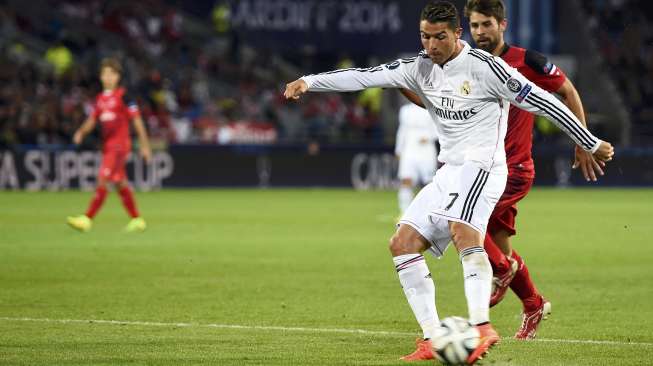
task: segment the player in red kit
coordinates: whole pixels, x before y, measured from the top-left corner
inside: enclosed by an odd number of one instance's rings
[[[485,242],[485,247],[493,267],[495,286],[491,299],[491,307],[502,300],[509,286],[522,301],[523,307],[522,325],[515,335],[516,339],[530,339],[534,337],[540,322],[551,311],[551,305],[535,288],[524,261],[511,246],[510,237],[516,234],[515,219],[517,212],[516,203],[526,196],[532,185],[535,175],[534,165],[531,153],[534,116],[511,105],[508,120],[508,128],[505,140],[505,145],[509,172],[507,184],[504,193],[497,204],[489,221]],[[581,100],[575,88],[562,71],[540,54],[533,51],[506,44],[503,37],[507,24],[505,13],[505,6],[502,0],[468,0],[465,9],[465,15],[469,18],[470,32],[477,46],[495,56],[499,56],[511,66],[515,68],[535,84],[548,91],[558,94],[567,106],[586,127],[586,122]],[[596,181],[598,175],[603,175],[604,163],[595,159],[576,145],[573,168],[580,167],[586,180]]]
[[[534,339],[538,327],[543,318],[551,311],[551,304],[537,290],[532,281],[527,267],[517,252],[512,248],[510,237],[516,235],[515,220],[517,213],[516,203],[526,196],[532,186],[535,175],[534,164],[531,153],[534,116],[530,113],[511,105],[508,118],[508,125],[505,140],[506,157],[509,171],[505,190],[495,207],[489,221],[485,238],[484,247],[493,268],[494,284],[490,305],[494,306],[502,300],[509,286],[522,301],[523,307],[522,325],[514,336],[518,339]],[[562,71],[540,54],[533,51],[506,44],[503,37],[507,24],[505,13],[505,6],[502,0],[468,0],[465,9],[465,16],[469,19],[470,31],[477,47],[495,56],[500,57],[539,87],[559,95],[567,106],[586,127],[582,103],[575,88]],[[595,159],[591,154],[576,145],[573,168],[580,168],[586,180],[596,181],[598,175],[603,175],[604,163]],[[406,90],[400,91],[415,104],[422,105],[418,96]],[[521,91],[525,96],[531,90],[526,88]],[[515,99],[519,102],[519,96]]]
[[[121,66],[117,60],[109,58],[102,61],[100,69],[100,77],[103,88],[103,92],[96,97],[92,112],[83,124],[74,134],[73,142],[79,145],[85,136],[93,130],[98,120],[101,126],[101,134],[103,143],[102,154],[102,162],[98,174],[98,183],[95,193],[85,214],[73,217],[68,217],[67,221],[70,226],[83,232],[91,230],[93,219],[105,201],[107,194],[107,186],[110,182],[116,185],[123,204],[131,219],[126,227],[126,231],[131,232],[145,231],[146,225],[145,221],[139,214],[132,191],[129,186],[125,169],[126,162],[131,150],[131,142],[129,125],[130,119],[133,123],[139,140],[140,152],[145,161],[149,162],[151,158],[151,152],[146,131],[137,104],[126,96],[125,88],[119,86],[122,70]]]

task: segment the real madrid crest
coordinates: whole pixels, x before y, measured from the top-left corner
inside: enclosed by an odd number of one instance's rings
[[[471,86],[469,81],[464,81],[461,87],[460,91],[462,95],[467,96],[471,93]]]

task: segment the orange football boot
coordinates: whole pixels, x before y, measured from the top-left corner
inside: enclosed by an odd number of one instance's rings
[[[435,359],[435,357],[432,348],[432,344],[431,340],[425,340],[421,338],[417,338],[415,343],[417,348],[414,352],[408,355],[401,357],[401,360],[406,361],[414,361],[431,360]]]
[[[475,350],[469,356],[466,361],[468,365],[471,365],[482,358],[488,351],[491,347],[499,342],[500,338],[498,334],[491,325],[489,322],[485,324],[475,326],[478,330],[480,335],[480,339],[479,344]]]

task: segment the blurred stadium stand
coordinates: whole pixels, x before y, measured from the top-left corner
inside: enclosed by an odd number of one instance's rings
[[[395,91],[381,90],[344,94],[310,94],[299,103],[287,102],[281,96],[285,83],[303,74],[351,66],[363,67],[414,53],[419,49],[416,20],[425,0],[354,1],[280,0],[202,1],[4,0],[0,2],[0,151],[33,148],[69,148],[72,134],[87,115],[91,101],[100,90],[96,66],[104,56],[118,56],[125,68],[124,83],[139,103],[155,148],[164,150],[173,145],[215,145],[248,144],[309,147],[313,154],[329,146],[390,147],[393,142],[400,98]],[[507,41],[547,53],[568,72],[578,87],[585,102],[591,128],[601,136],[623,146],[650,147],[653,141],[653,31],[646,18],[647,0],[584,0],[564,1],[506,0],[509,11]],[[545,150],[558,145],[568,150],[569,140],[541,120],[534,134],[537,141],[546,142]],[[86,148],[96,147],[97,139],[86,139]],[[455,1],[462,10],[463,0]]]

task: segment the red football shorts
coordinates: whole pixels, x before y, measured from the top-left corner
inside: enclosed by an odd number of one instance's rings
[[[532,173],[517,172],[510,170],[507,180],[504,192],[497,203],[490,217],[488,224],[487,232],[492,234],[500,230],[506,230],[511,236],[516,234],[515,225],[515,219],[517,215],[517,209],[516,204],[527,195],[531,188],[534,180]]]
[[[102,162],[98,174],[98,176],[111,182],[119,182],[127,178],[125,167],[129,155],[129,151],[119,150],[105,150],[103,153]]]

